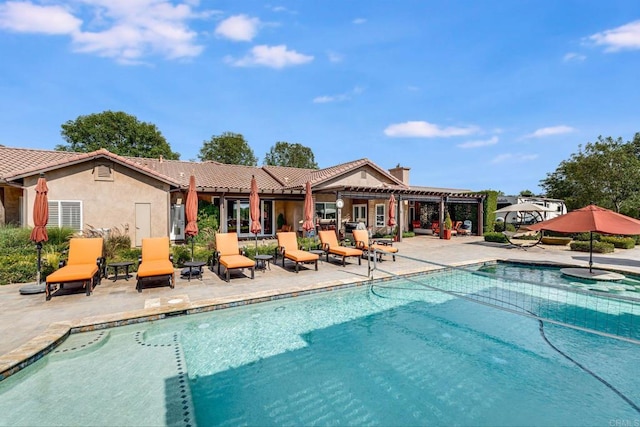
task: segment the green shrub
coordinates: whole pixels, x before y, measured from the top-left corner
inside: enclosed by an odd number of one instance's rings
[[[587,241],[587,243],[590,239],[590,235],[589,231],[584,233],[578,233],[573,235],[573,240],[576,241]],[[602,236],[600,233],[593,232],[595,233],[591,233],[594,241],[599,241]]]
[[[256,254],[261,255],[274,255],[275,251],[278,245],[274,243],[270,244],[260,244],[259,242],[257,249],[257,254],[256,251],[255,241],[254,244],[250,244],[246,245],[243,249],[244,249],[246,254],[249,258],[254,259]]]
[[[172,247],[173,261],[174,266],[179,266],[177,267],[183,266],[184,262],[191,261],[191,249],[185,245],[176,245]]]
[[[604,242],[613,244],[615,248],[626,249],[631,249],[635,247],[635,239],[631,237],[607,236],[603,236],[600,238],[600,242]]]
[[[415,232],[410,231],[406,231],[402,233],[402,237],[405,238],[415,237]]]
[[[57,245],[55,246],[65,245],[68,243],[69,239],[75,235],[75,231],[73,229],[66,227],[55,227],[53,228],[47,228],[48,240],[47,244]]]
[[[507,238],[503,233],[499,232],[488,232],[484,233],[484,240],[488,242],[504,243],[508,243],[508,239]]]
[[[594,239],[593,244],[593,253],[609,253],[614,252],[614,245],[610,243],[595,241]],[[580,241],[573,241],[570,245],[571,251],[590,252],[590,242]]]

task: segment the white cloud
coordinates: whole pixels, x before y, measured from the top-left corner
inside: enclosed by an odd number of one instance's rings
[[[0,5],[0,27],[14,32],[37,33],[41,33],[54,35],[69,34],[77,32],[80,28],[82,21],[77,18],[62,6],[45,6],[35,5],[30,2],[18,2],[10,1]]]
[[[353,20],[352,23],[358,25],[363,24],[367,22],[367,20],[363,18],[357,18]]]
[[[551,136],[570,133],[575,131],[575,129],[569,126],[563,125],[548,127],[538,129],[532,133],[525,135],[525,138],[538,138]]]
[[[585,55],[573,52],[568,52],[570,53],[565,54],[563,58],[564,63],[565,62],[581,62],[587,59]]]
[[[522,163],[535,160],[539,157],[537,154],[517,154],[505,153],[499,155],[492,159],[491,163],[495,164],[508,162],[513,163]]]
[[[188,28],[187,21],[191,19],[207,17],[209,12],[194,13],[191,7],[198,4],[192,0],[185,0],[180,4],[175,4],[168,0],[81,0],[83,12],[89,12],[91,19],[82,21],[78,16],[80,12],[73,14],[71,10],[58,6],[38,6],[28,2],[10,2],[0,6],[0,26],[15,31],[35,33],[60,34],[69,34],[76,52],[95,54],[99,56],[112,58],[121,63],[134,64],[143,62],[143,57],[154,54],[170,59],[198,56],[204,48],[196,43],[197,34]]]
[[[476,148],[493,145],[497,144],[499,139],[496,135],[491,138],[486,140],[480,140],[468,141],[458,145],[459,148]]]
[[[350,91],[342,94],[327,96],[320,96],[313,99],[313,103],[322,103],[339,102],[348,100],[352,98],[352,95],[358,95],[364,92],[364,88],[357,86]]]
[[[286,45],[271,46],[263,45],[259,45],[252,48],[249,54],[244,57],[239,59],[235,59],[229,56],[225,58],[225,62],[237,67],[258,66],[265,66],[279,69],[287,66],[300,65],[313,61],[314,57],[309,55],[305,55],[292,50],[288,50]]]
[[[245,15],[236,15],[228,18],[219,23],[215,30],[216,35],[235,41],[251,41],[256,35],[261,21],[257,18],[252,18]]]
[[[603,31],[590,36],[589,39],[597,45],[605,46],[605,52],[614,52],[626,49],[640,49],[640,19],[613,29]]]
[[[474,127],[448,127],[442,128],[437,125],[429,123],[425,121],[408,121],[408,122],[389,125],[384,131],[387,136],[394,137],[419,137],[426,138],[443,137],[462,136],[474,134],[478,132],[478,128]]]

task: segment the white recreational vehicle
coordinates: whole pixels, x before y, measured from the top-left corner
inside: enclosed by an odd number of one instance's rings
[[[497,208],[500,209],[514,204],[531,203],[545,207],[552,210],[541,212],[519,212],[508,215],[506,220],[511,223],[527,224],[537,222],[554,218],[567,213],[567,209],[563,200],[532,196],[498,196],[497,203]],[[500,222],[505,220],[505,214],[500,215],[495,219]]]

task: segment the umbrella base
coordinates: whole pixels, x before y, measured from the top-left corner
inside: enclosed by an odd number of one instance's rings
[[[587,268],[564,268],[560,270],[562,274],[572,277],[584,279],[588,279],[600,281],[616,281],[621,280],[625,278],[625,276],[621,274],[609,271],[596,269],[592,269],[591,271]]]
[[[44,293],[46,285],[43,283],[40,284],[36,283],[32,283],[24,286],[19,289],[20,293],[20,294],[25,295]]]

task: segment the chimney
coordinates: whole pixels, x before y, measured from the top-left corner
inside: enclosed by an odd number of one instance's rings
[[[398,164],[395,168],[389,169],[390,174],[401,181],[406,185],[409,185],[409,174],[410,168],[406,167],[403,167]]]
[[[161,154],[159,157],[159,162],[162,163],[163,161],[163,157]]]

